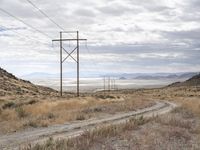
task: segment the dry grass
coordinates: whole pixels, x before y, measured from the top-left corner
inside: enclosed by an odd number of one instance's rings
[[[132,119],[125,123],[118,125],[114,125],[102,126],[97,128],[93,130],[87,131],[85,133],[78,137],[66,140],[54,140],[51,138],[41,145],[38,144],[34,146],[29,145],[25,148],[21,148],[24,150],[45,150],[47,149],[52,150],[61,150],[65,149],[74,150],[91,150],[102,149],[109,150],[113,149],[126,150],[136,149],[149,150],[157,150],[164,149],[162,150],[175,149],[187,150],[190,149],[195,150],[199,149],[200,145],[199,136],[200,132],[197,132],[199,128],[199,121],[195,116],[190,110],[180,107],[175,110],[171,113],[160,117],[152,118],[148,120],[143,119],[142,117],[138,119]],[[185,114],[190,114],[191,117],[185,116]]]
[[[199,89],[195,87],[191,88],[184,88],[179,88],[152,89],[144,90],[127,90],[115,92],[107,96],[102,96],[101,93],[97,94],[93,96],[89,96],[85,95],[80,98],[64,98],[60,99],[56,97],[45,97],[47,98],[39,97],[9,97],[8,100],[1,101],[0,120],[0,133],[12,132],[29,127],[44,127],[48,126],[52,124],[61,124],[69,121],[89,119],[89,118],[96,117],[107,114],[113,114],[118,112],[131,111],[141,108],[144,108],[152,105],[154,100],[170,100],[174,101],[183,105],[183,107],[187,108],[196,115],[200,116],[200,112]]]
[[[38,145],[32,146],[30,145],[24,148],[21,149],[25,150],[44,150],[48,149],[53,150],[61,150],[65,149],[82,150],[89,150],[91,146],[92,145],[97,142],[98,143],[102,141],[102,139],[107,139],[118,136],[119,135],[125,132],[127,132],[135,129],[139,127],[138,126],[142,125],[148,122],[150,120],[143,119],[143,117],[141,117],[137,119],[131,119],[125,123],[118,125],[109,125],[97,127],[98,128],[89,131],[85,131],[81,136],[74,138],[66,140],[54,140],[51,138],[48,139],[45,144],[41,145],[37,144]]]
[[[46,99],[47,100],[31,99],[26,101],[24,100],[20,100],[14,101],[10,100],[2,104],[1,108],[0,119],[0,133],[4,133],[11,132],[24,129],[25,128],[34,127],[32,128],[41,127],[46,127],[53,124],[62,124],[66,122],[71,121],[79,120],[79,121],[107,114],[112,114],[120,112],[129,111],[150,106],[154,103],[153,102],[144,98],[141,102],[141,98],[132,96],[128,97],[123,97],[122,95],[112,96],[108,96],[105,98],[101,98],[95,95],[96,96],[86,96],[78,98],[73,98],[66,100],[65,98],[61,99],[55,98],[51,98],[50,100]]]
[[[174,117],[170,116],[165,116],[165,118],[160,118],[156,120],[157,122],[162,124],[163,125],[175,127],[178,127],[187,129],[191,129],[192,127],[192,122],[188,121],[181,120],[179,116],[172,116]]]
[[[132,90],[133,95],[139,95],[142,97],[147,97],[150,99],[155,99],[171,101],[181,105],[185,108],[186,108],[196,115],[200,116],[200,87],[172,87],[168,88],[155,89],[137,90],[133,91]],[[128,91],[126,91],[129,93],[132,91]]]
[[[5,130],[9,132],[29,127],[47,126],[53,124],[63,123],[67,121],[80,120],[88,119],[92,117],[97,117],[101,115],[110,114],[125,111],[130,111],[152,105],[154,100],[166,100],[175,102],[183,106],[173,110],[171,114],[156,118],[152,121],[140,126],[141,120],[138,124],[135,122],[131,122],[118,126],[111,126],[101,127],[94,130],[85,132],[82,136],[72,139],[55,141],[51,139],[47,141],[47,143],[43,145],[37,145],[34,147],[28,147],[27,149],[84,149],[86,146],[86,149],[121,149],[117,147],[118,145],[122,149],[130,149],[134,146],[134,149],[158,149],[156,150],[165,149],[199,149],[200,145],[200,91],[198,87],[181,87],[177,88],[150,89],[144,90],[128,90],[113,92],[110,96],[102,97],[101,93],[98,95],[81,97],[80,99],[72,98],[68,100],[64,99],[52,99],[49,101],[45,100],[41,101],[39,99],[36,103],[32,104],[18,105],[23,109],[25,116],[21,115],[17,112],[15,107],[0,110],[0,119],[1,131]],[[6,103],[3,101],[2,106]]]

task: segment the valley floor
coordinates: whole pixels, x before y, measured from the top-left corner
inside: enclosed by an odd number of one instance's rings
[[[96,129],[87,131],[76,138],[55,140],[51,138],[41,145],[29,146],[22,149],[67,149],[130,149],[190,149],[195,150],[200,148],[200,87],[167,87],[169,88],[151,89],[125,90],[115,91],[108,93],[104,96],[101,92],[90,95],[83,95],[79,98],[69,97],[61,99],[53,97],[40,100],[39,98],[28,101],[19,99],[9,106],[8,101],[6,101],[1,98],[0,128],[1,134],[12,133],[13,131],[30,130],[33,128],[45,127],[54,124],[61,124],[68,121],[85,120],[96,117],[103,116],[107,114],[111,115],[115,113],[133,111],[142,108],[150,107],[155,104],[155,100],[164,100],[171,101],[181,106],[167,114],[162,116],[149,118],[130,119],[128,122],[118,125],[102,126]],[[13,102],[11,99],[9,102]]]
[[[124,95],[122,91],[122,93],[105,93],[107,94],[100,93],[89,95],[91,94],[85,94],[78,98],[73,95],[73,94],[62,97],[64,98],[54,97],[32,97],[28,96],[24,97],[13,96],[9,97],[0,97],[1,106],[0,111],[0,134],[6,134],[24,130],[30,130],[35,128],[46,127],[52,125],[63,124],[70,121],[88,120],[89,119],[107,115],[112,115],[117,113],[137,110],[137,109],[149,107],[156,103],[152,100],[131,94]]]

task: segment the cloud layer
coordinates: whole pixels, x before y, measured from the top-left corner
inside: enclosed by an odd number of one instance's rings
[[[51,17],[57,23],[68,31],[75,30],[79,30],[82,38],[88,38],[87,47],[83,41],[81,48],[81,72],[111,73],[122,72],[122,73],[149,72],[175,72],[200,71],[200,39],[200,20],[200,2],[197,0],[164,0],[160,1],[152,0],[112,0],[108,1],[104,0],[86,0],[82,1],[62,0],[53,1],[41,0],[33,0],[31,1]],[[40,72],[55,73],[59,72],[59,47],[58,43],[54,43],[54,48],[51,41],[54,38],[58,38],[60,29],[51,22],[36,9],[25,0],[0,0],[0,7],[19,18],[28,24],[38,29],[48,35],[47,37],[37,32],[15,19],[0,11],[0,62],[1,66],[14,73],[21,75],[36,72]],[[74,70],[73,60],[69,60],[65,66],[67,71]],[[73,43],[65,43],[66,49],[73,49]],[[76,36],[66,34],[65,37],[74,37]]]

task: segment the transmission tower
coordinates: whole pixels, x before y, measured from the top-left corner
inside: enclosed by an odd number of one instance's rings
[[[62,98],[63,92],[63,64],[70,56],[77,64],[77,96],[79,96],[79,42],[81,41],[85,41],[88,39],[80,39],[79,36],[79,31],[62,31],[64,32],[60,32],[60,39],[55,39],[51,41],[56,42],[60,42],[60,95]],[[63,46],[63,42],[66,41],[76,41],[76,47],[70,52],[68,52]],[[64,39],[62,38],[64,33],[71,34],[69,33],[74,34],[76,34],[77,38],[72,38]],[[62,54],[63,54],[63,50],[68,54],[67,57],[66,56],[64,60]],[[75,59],[72,55],[76,50],[77,52],[77,58]]]

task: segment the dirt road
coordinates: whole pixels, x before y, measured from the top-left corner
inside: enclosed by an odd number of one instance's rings
[[[165,102],[161,101],[163,102],[158,102],[153,106],[148,108],[142,109],[135,111],[123,113],[112,115],[103,116],[98,118],[88,120],[71,122],[65,124],[52,126],[45,128],[37,128],[33,130],[25,131],[18,132],[6,135],[0,136],[0,149],[19,149],[19,145],[23,145],[28,143],[32,143],[33,144],[38,142],[42,142],[50,137],[57,138],[68,138],[77,136],[81,134],[86,130],[95,128],[96,127],[101,124],[117,124],[122,123],[126,121],[132,117],[137,117],[141,116],[146,117],[151,117],[156,115],[160,115],[168,112],[175,108],[177,105],[173,103]]]

